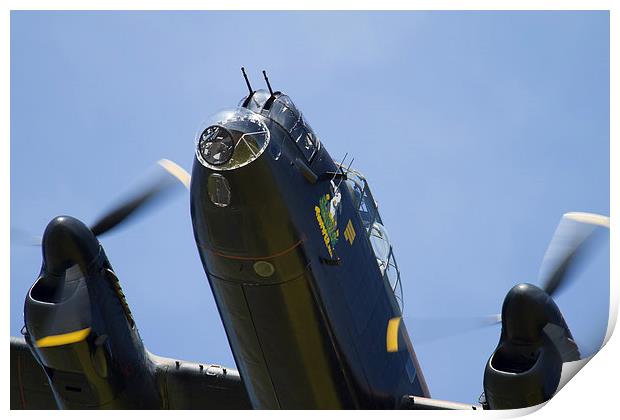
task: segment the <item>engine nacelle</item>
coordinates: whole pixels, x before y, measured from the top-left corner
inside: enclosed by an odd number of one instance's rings
[[[40,276],[28,292],[24,309],[26,329],[25,338],[34,356],[44,369],[59,408],[132,408],[153,409],[161,406],[154,366],[150,360],[138,333],[118,281],[98,241],[91,231],[77,219],[61,216],[52,220],[46,229],[43,239],[43,264]]]
[[[484,385],[486,401],[490,409],[505,409],[522,408],[537,405],[550,399],[554,394],[559,384],[562,368],[562,360],[558,351],[551,342],[545,343],[541,347],[523,346],[508,342],[501,342],[486,364],[484,375]]]
[[[549,400],[555,393],[558,387],[564,362],[579,359],[580,355],[566,324],[557,306],[548,294],[536,286],[529,284],[520,284],[511,289],[505,298],[502,310],[502,330],[499,343],[486,365],[484,375],[484,389],[486,401],[490,409],[512,409],[533,406]]]

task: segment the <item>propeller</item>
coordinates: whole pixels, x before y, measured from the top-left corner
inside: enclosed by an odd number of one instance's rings
[[[568,285],[573,278],[572,274],[592,246],[591,236],[597,228],[610,228],[610,217],[591,213],[571,212],[563,215],[558,225],[544,256],[539,273],[539,283],[544,291],[551,296]],[[423,341],[430,341],[502,323],[502,318],[500,314],[478,317],[460,317],[412,318],[412,322],[434,325],[431,329],[434,333]],[[405,347],[400,344],[401,317],[396,317],[389,320],[386,335],[386,347],[388,352],[396,352],[401,350]]]
[[[139,211],[143,210],[165,196],[168,192],[180,182],[188,189],[190,184],[190,175],[181,167],[177,164],[167,159],[163,159],[158,162],[159,167],[163,169],[152,181],[150,185],[132,194],[123,200],[115,207],[110,210],[97,220],[91,227],[92,232],[97,236],[104,234],[115,228]]]
[[[541,266],[539,277],[539,285],[550,295],[554,295],[571,280],[571,271],[586,252],[589,244],[588,240],[597,227],[603,227],[609,229],[610,223],[609,217],[590,213],[571,212],[563,215],[544,256]]]
[[[426,317],[413,317],[407,316],[403,318],[407,325],[424,325],[424,330],[420,332],[416,331],[415,340],[417,344],[424,343],[429,343],[441,339],[472,331],[475,331],[501,323],[501,315],[478,316],[456,316]],[[395,317],[390,320],[392,327],[391,331],[389,327],[386,336],[386,343],[389,352],[395,352],[403,349],[402,344],[387,344],[388,343],[397,343],[403,340],[398,335],[399,330],[395,326],[401,322],[401,317]]]
[[[190,185],[190,175],[179,165],[169,159],[162,159],[157,162],[157,172],[149,174],[146,185],[129,194],[114,207],[109,210],[89,227],[96,237],[102,235],[114,229],[140,212],[154,205],[181,184],[188,190]],[[11,241],[16,244],[30,246],[41,246],[41,237],[27,233],[22,228],[11,227]]]
[[[23,229],[17,227],[11,226],[10,231],[10,239],[11,243],[24,246],[41,246],[42,237],[30,233]]]
[[[129,324],[133,325],[134,321],[119,283],[111,270],[106,256],[96,236],[104,234],[114,229],[148,207],[153,205],[182,183],[188,189],[191,176],[179,166],[170,160],[163,159],[157,162],[156,171],[149,174],[141,187],[134,190],[90,227],[70,216],[57,216],[48,223],[40,243],[43,257],[41,272],[26,297],[24,308],[24,319],[27,337],[33,337],[37,348],[55,347],[84,340],[94,330],[120,334],[108,321],[117,320],[116,316],[96,323],[92,322],[92,308],[97,307],[104,312],[109,309],[107,297],[102,299],[90,299],[90,291],[95,289],[96,297],[102,282],[98,280],[106,277],[105,288],[112,286]],[[58,353],[52,350],[52,358],[55,364],[62,355],[68,360],[76,357],[68,347]],[[31,241],[33,237],[13,228],[12,237]],[[88,365],[88,357],[79,363]],[[45,351],[38,356],[45,357]]]

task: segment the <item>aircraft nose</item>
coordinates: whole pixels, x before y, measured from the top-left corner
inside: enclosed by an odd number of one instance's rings
[[[58,216],[51,221],[47,226],[42,239],[42,248],[44,264],[48,273],[57,274],[61,274],[68,268],[78,263],[84,272],[88,266],[92,263],[99,253],[99,243],[97,239],[90,229],[78,219],[68,216]]]

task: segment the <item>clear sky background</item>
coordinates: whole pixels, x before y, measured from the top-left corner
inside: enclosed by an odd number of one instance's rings
[[[259,70],[267,69],[273,88],[289,93],[334,157],[355,156],[355,167],[367,176],[393,243],[403,279],[407,325],[433,397],[475,403],[481,392],[484,365],[500,338],[498,326],[453,335],[459,325],[440,320],[498,313],[506,293],[516,282],[536,282],[540,262],[561,215],[568,211],[589,211],[609,215],[609,15],[605,12],[421,12],[415,13],[309,12],[13,12],[11,20],[11,226],[40,235],[51,217],[67,213],[90,224],[163,156],[190,169],[194,151],[194,137],[201,121],[222,107],[234,106],[247,91],[239,70],[244,64],[256,89],[263,86]],[[159,209],[101,239],[119,278],[147,348],[158,355],[235,366],[192,235],[188,193],[181,192]],[[607,324],[609,292],[609,249],[606,237],[571,285],[556,298],[578,342],[590,349],[602,340]],[[23,323],[23,298],[41,269],[40,248],[11,245],[11,335],[18,335]]]

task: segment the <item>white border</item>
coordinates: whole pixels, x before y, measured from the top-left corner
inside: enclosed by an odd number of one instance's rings
[[[618,77],[620,70],[618,65],[620,8],[617,1],[537,0],[505,1],[478,0],[474,1],[422,0],[404,1],[385,0],[379,1],[359,0],[354,2],[337,0],[289,1],[263,0],[259,1],[230,0],[217,4],[208,4],[208,10],[351,10],[352,5],[358,10],[610,10],[610,94],[610,203],[611,215],[610,255],[620,255],[619,239],[615,232],[615,216],[618,212],[618,168],[617,163],[620,153],[618,134],[618,97]],[[616,378],[620,377],[618,355],[619,346],[617,337],[610,339],[617,318],[618,308],[618,274],[617,259],[611,258],[610,279],[614,279],[610,288],[610,321],[606,337],[607,344],[579,374],[579,379],[571,382],[541,410],[530,416],[598,416],[608,418],[617,397]],[[0,55],[5,58],[3,62],[1,87],[3,96],[0,126],[3,130],[1,161],[2,175],[1,189],[4,197],[9,198],[10,194],[10,25],[10,10],[190,10],[205,9],[206,2],[183,0],[174,1],[116,0],[83,2],[78,0],[52,1],[39,0],[23,1],[9,0],[3,2],[4,10],[0,26],[3,39],[0,45]],[[8,200],[5,201],[0,232],[1,244],[0,265],[3,269],[4,287],[9,287],[10,269],[9,209]],[[424,412],[424,416],[443,418],[457,416],[483,415],[497,417],[513,417],[533,410],[518,410],[509,412]],[[9,312],[10,299],[8,292],[4,297],[5,306],[2,327],[7,339],[9,335]],[[5,374],[2,386],[5,408],[9,407],[9,375]],[[263,412],[247,413],[259,417],[290,417],[291,413]],[[320,415],[354,416],[358,418],[361,413],[344,412],[327,412]],[[201,413],[191,412],[183,415],[202,416],[235,415],[230,413]],[[13,416],[41,416],[35,412],[9,412]],[[296,411],[294,415],[302,417],[315,416],[317,413]],[[8,346],[4,345],[2,360],[9,361]],[[415,413],[401,412],[389,415],[415,417]],[[45,416],[75,416],[75,413],[54,414],[47,412]],[[163,416],[168,414],[151,412],[149,416]],[[364,416],[375,416],[383,414],[366,412]],[[105,413],[90,413],[95,417],[109,414]]]
[[[357,0],[353,2],[345,0],[317,0],[313,1],[303,0],[263,0],[259,1],[237,0],[229,0],[216,3],[191,0],[164,1],[160,0],[110,0],[106,1],[98,0],[93,0],[86,2],[79,0],[61,0],[57,1],[35,0],[9,0],[4,2],[9,10],[612,10],[614,0],[523,0],[519,1],[509,0],[412,0],[408,1],[398,0],[384,0],[380,2],[369,0]]]

